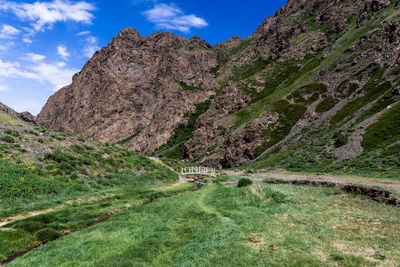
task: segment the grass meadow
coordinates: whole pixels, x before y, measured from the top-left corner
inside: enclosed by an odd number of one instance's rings
[[[199,190],[156,200],[150,204],[138,206],[114,215],[107,221],[57,239],[14,260],[8,266],[204,266],[385,266],[397,266],[400,262],[400,222],[400,211],[398,207],[382,205],[357,195],[348,194],[336,188],[303,187],[292,185],[267,185],[263,184],[239,188],[235,186],[207,185]],[[121,199],[121,204],[133,203],[141,198],[132,197],[131,202]],[[185,192],[187,185],[180,185],[178,189]]]

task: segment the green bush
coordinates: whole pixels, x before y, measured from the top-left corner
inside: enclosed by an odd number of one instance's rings
[[[2,141],[9,143],[15,143],[15,140],[12,136],[8,135],[3,135],[5,136],[1,136],[0,139]]]
[[[200,88],[195,86],[190,86],[185,83],[186,82],[181,81],[177,81],[177,83],[181,86],[183,90],[188,91],[194,91],[198,89]]]
[[[42,242],[46,242],[54,240],[60,237],[61,235],[59,232],[51,228],[45,228],[36,232],[35,234],[38,240],[39,240]]]
[[[32,130],[24,130],[25,133],[31,134],[37,136],[39,135],[36,131]]]
[[[238,182],[237,186],[240,187],[245,187],[253,184],[252,180],[251,180],[248,178],[241,178]]]
[[[334,134],[334,139],[335,141],[334,146],[337,148],[341,147],[347,144],[348,142],[348,137],[339,132],[338,132]]]
[[[318,104],[316,108],[316,112],[320,114],[324,113],[332,109],[339,101],[336,99],[332,97],[328,97],[323,100],[323,101]]]
[[[298,89],[289,96],[289,99],[293,99],[295,102],[300,103],[312,103],[318,100],[319,96],[326,92],[327,92],[327,85],[326,85],[322,83],[315,82],[304,86]]]
[[[17,137],[21,136],[19,132],[11,129],[9,129],[5,131],[5,133],[12,136]]]
[[[47,131],[44,127],[40,126],[39,127],[35,127],[35,130],[40,131],[38,132],[45,133]]]

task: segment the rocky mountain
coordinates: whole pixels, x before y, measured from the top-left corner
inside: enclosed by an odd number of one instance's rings
[[[0,102],[0,115],[3,119],[0,119],[0,123],[9,123],[10,120],[18,121],[19,124],[23,123],[27,123],[33,125],[37,125],[36,123],[36,119],[31,113],[27,112],[23,112],[21,113],[17,112],[9,107]]]
[[[125,29],[104,48],[96,54],[73,79],[73,83],[53,95],[38,116],[38,122],[46,127],[73,132],[102,141],[125,144],[132,150],[173,158],[189,160],[202,165],[221,167],[236,167],[244,164],[256,168],[314,169],[324,171],[360,169],[373,169],[398,174],[400,167],[398,162],[400,133],[399,105],[400,67],[400,0],[394,0],[299,0],[291,0],[272,17],[266,18],[250,37],[242,40],[236,36],[225,42],[212,46],[197,37],[188,39],[164,32],[159,32],[145,38],[132,28]]]
[[[169,139],[174,129],[180,122],[184,122],[184,114],[195,111],[195,105],[208,99],[215,94],[218,86],[210,70],[217,65],[217,58],[210,45],[196,36],[190,39],[183,38],[167,32],[158,32],[144,39],[133,27],[122,30],[105,48],[95,54],[79,73],[74,76],[72,84],[60,90],[48,100],[46,105],[38,116],[38,122],[47,127],[81,134],[100,141],[114,143],[125,139],[129,148],[141,152],[150,152],[162,145]]]

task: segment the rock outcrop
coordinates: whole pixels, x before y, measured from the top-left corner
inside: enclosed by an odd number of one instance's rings
[[[96,53],[93,57],[73,79],[72,84],[60,90],[50,98],[45,106],[38,116],[38,120],[41,125],[63,131],[69,131],[105,142],[114,143],[134,137],[128,144],[128,148],[141,152],[150,152],[167,142],[176,126],[184,121],[184,115],[189,112],[193,112],[196,104],[205,101],[215,94],[218,86],[210,70],[217,65],[216,54],[210,49],[210,45],[198,37],[194,37],[190,40],[167,32],[158,32],[144,39],[134,28],[128,28],[123,30],[112,40],[108,46]]]

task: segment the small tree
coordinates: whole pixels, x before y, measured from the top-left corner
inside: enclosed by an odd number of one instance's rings
[[[248,178],[243,178],[241,179],[240,179],[237,185],[239,187],[245,187],[253,184],[252,180],[251,180]]]

